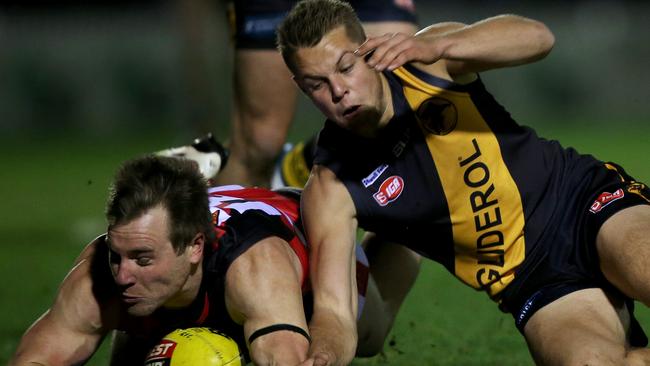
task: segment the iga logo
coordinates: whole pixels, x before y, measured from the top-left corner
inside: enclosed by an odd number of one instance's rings
[[[402,192],[404,187],[404,182],[402,178],[398,176],[391,176],[384,181],[379,188],[377,192],[373,194],[374,198],[380,206],[384,206],[398,198]]]
[[[594,214],[599,212],[605,207],[614,201],[624,197],[624,190],[620,188],[613,193],[605,192],[601,193],[597,199],[593,203],[590,207],[589,211]]]

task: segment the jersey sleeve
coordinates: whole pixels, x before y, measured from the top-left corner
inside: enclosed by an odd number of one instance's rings
[[[209,259],[207,270],[224,275],[232,262],[247,250],[257,243],[266,238],[274,236],[279,237],[288,242],[292,240],[295,235],[293,231],[281,220],[280,216],[270,215],[260,210],[247,210],[242,213],[233,211],[224,228],[225,233],[219,240],[217,249]]]

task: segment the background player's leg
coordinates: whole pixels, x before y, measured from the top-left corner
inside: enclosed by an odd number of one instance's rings
[[[381,351],[387,336],[391,329],[398,312],[405,298],[415,281],[419,272],[421,257],[417,254],[404,246],[383,241],[374,234],[368,232],[362,242],[369,260],[370,275],[366,297],[366,302],[358,324],[359,339],[358,343],[357,356],[366,357],[374,355]]]
[[[365,31],[367,36],[379,36],[383,35],[387,33],[399,33],[412,34],[416,33],[418,29],[416,24],[410,22],[400,21],[382,21],[380,22],[364,22],[363,27]]]
[[[296,103],[297,89],[279,53],[275,50],[260,50],[238,49],[235,53],[234,100],[231,137],[229,142],[230,156],[228,164],[216,180],[217,184],[232,184],[251,185],[268,187],[274,163],[281,151],[293,116]]]
[[[570,293],[543,307],[532,316],[524,328],[525,336],[531,353],[537,365],[624,365],[647,364],[643,360],[647,355],[648,349],[631,349],[626,338],[630,327],[630,315],[621,296],[607,293],[597,288],[590,288]]]

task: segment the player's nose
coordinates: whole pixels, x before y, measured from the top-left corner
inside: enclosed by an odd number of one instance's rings
[[[340,77],[331,77],[330,84],[331,88],[332,100],[335,103],[339,101],[344,97],[348,90],[347,85],[344,80]]]
[[[114,272],[114,276],[116,284],[120,286],[126,286],[131,285],[135,283],[135,275],[134,277],[133,272],[129,267],[128,261],[122,260],[116,267]]]

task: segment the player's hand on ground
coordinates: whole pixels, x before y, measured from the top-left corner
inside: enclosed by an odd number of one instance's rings
[[[422,37],[398,33],[391,33],[376,37],[369,37],[355,52],[358,56],[367,57],[367,64],[379,71],[389,70],[393,70],[409,62],[417,61],[428,64],[436,62],[441,56],[440,52],[434,47],[432,47],[431,40]]]
[[[310,358],[299,364],[299,366],[329,366],[334,364],[331,362],[331,358],[329,354],[324,352],[313,354]]]

